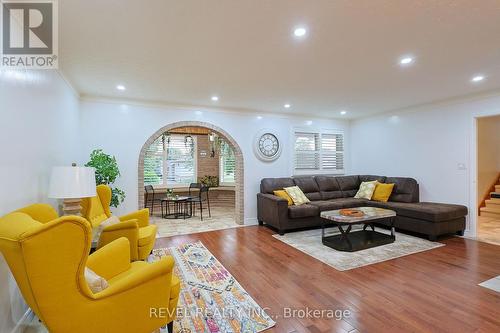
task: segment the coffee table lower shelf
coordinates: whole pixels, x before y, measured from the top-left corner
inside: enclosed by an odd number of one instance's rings
[[[350,232],[346,235],[340,234],[322,237],[322,241],[323,245],[327,246],[339,251],[352,252],[367,249],[374,247],[392,243],[395,241],[395,236],[390,235],[370,230],[361,230],[359,231]]]

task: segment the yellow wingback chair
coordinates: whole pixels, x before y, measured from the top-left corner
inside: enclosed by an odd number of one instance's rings
[[[126,237],[130,243],[130,252],[131,260],[145,260],[153,249],[156,237],[157,226],[149,224],[149,209],[142,209],[119,218],[122,223],[116,224],[108,227],[104,229],[100,236],[97,248],[101,247],[120,237]],[[97,196],[90,198],[86,198],[82,200],[82,216],[89,220],[93,228],[95,228],[112,215],[110,211],[111,193],[110,187],[106,185],[100,185],[96,187]]]
[[[91,228],[89,222],[83,218],[74,216],[66,216],[52,220],[58,215],[51,206],[38,204],[9,214],[0,218],[0,249],[8,264],[27,303],[45,325],[49,331],[55,333],[122,332],[139,332],[150,333],[165,325],[171,330],[179,295],[179,279],[173,275],[174,260],[170,257],[151,264],[141,261],[131,263],[128,239],[121,238],[106,245],[89,256],[91,241]],[[100,292],[94,293],[89,289],[84,276],[84,270],[86,266],[107,280],[110,286]]]

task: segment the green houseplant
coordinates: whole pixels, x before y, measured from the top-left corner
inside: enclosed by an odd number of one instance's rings
[[[219,185],[219,178],[216,176],[206,175],[204,176],[199,178],[199,182],[204,185],[210,187],[218,187]]]
[[[113,184],[120,175],[120,173],[117,162],[115,157],[104,153],[102,149],[96,149],[91,152],[90,157],[90,161],[84,166],[89,167],[94,167],[96,171],[95,172],[97,186],[98,185],[102,184],[109,185]],[[116,208],[123,202],[126,196],[124,191],[118,188],[110,186],[112,191],[111,206]]]

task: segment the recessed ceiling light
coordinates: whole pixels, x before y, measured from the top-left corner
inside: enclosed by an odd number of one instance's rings
[[[116,88],[118,90],[122,91],[126,90],[126,87],[125,86],[120,84],[121,85],[117,85]]]
[[[306,35],[307,33],[307,32],[306,28],[302,27],[298,27],[294,29],[294,35],[297,37],[302,37]]]
[[[204,113],[201,111],[195,111],[195,114],[197,115],[201,115]]]
[[[264,117],[261,116],[257,116],[257,119],[260,120]]]
[[[219,97],[217,96],[212,96],[211,99],[213,101],[218,101],[219,99]]]
[[[313,123],[313,121],[309,120],[307,122],[306,120],[306,125],[312,125]]]
[[[289,103],[285,104],[284,103],[284,108],[290,108],[291,106],[291,104],[287,104]]]
[[[476,75],[478,76],[474,76],[471,80],[473,82],[479,82],[484,80],[485,78],[485,76],[483,75]]]
[[[413,57],[404,57],[400,59],[400,64],[403,65],[408,65],[412,63],[413,63],[414,59]]]
[[[347,111],[343,110],[341,111],[340,112],[341,115],[346,115],[347,113]]]

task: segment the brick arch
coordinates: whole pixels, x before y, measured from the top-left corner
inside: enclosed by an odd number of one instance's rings
[[[237,224],[244,224],[244,159],[241,149],[236,141],[224,130],[212,124],[198,121],[182,121],[169,124],[161,128],[151,135],[141,148],[138,165],[138,203],[139,207],[144,207],[144,159],[147,148],[160,136],[164,133],[175,128],[184,127],[203,127],[212,130],[225,138],[228,143],[233,147],[235,155],[236,166],[235,173],[235,219]]]

